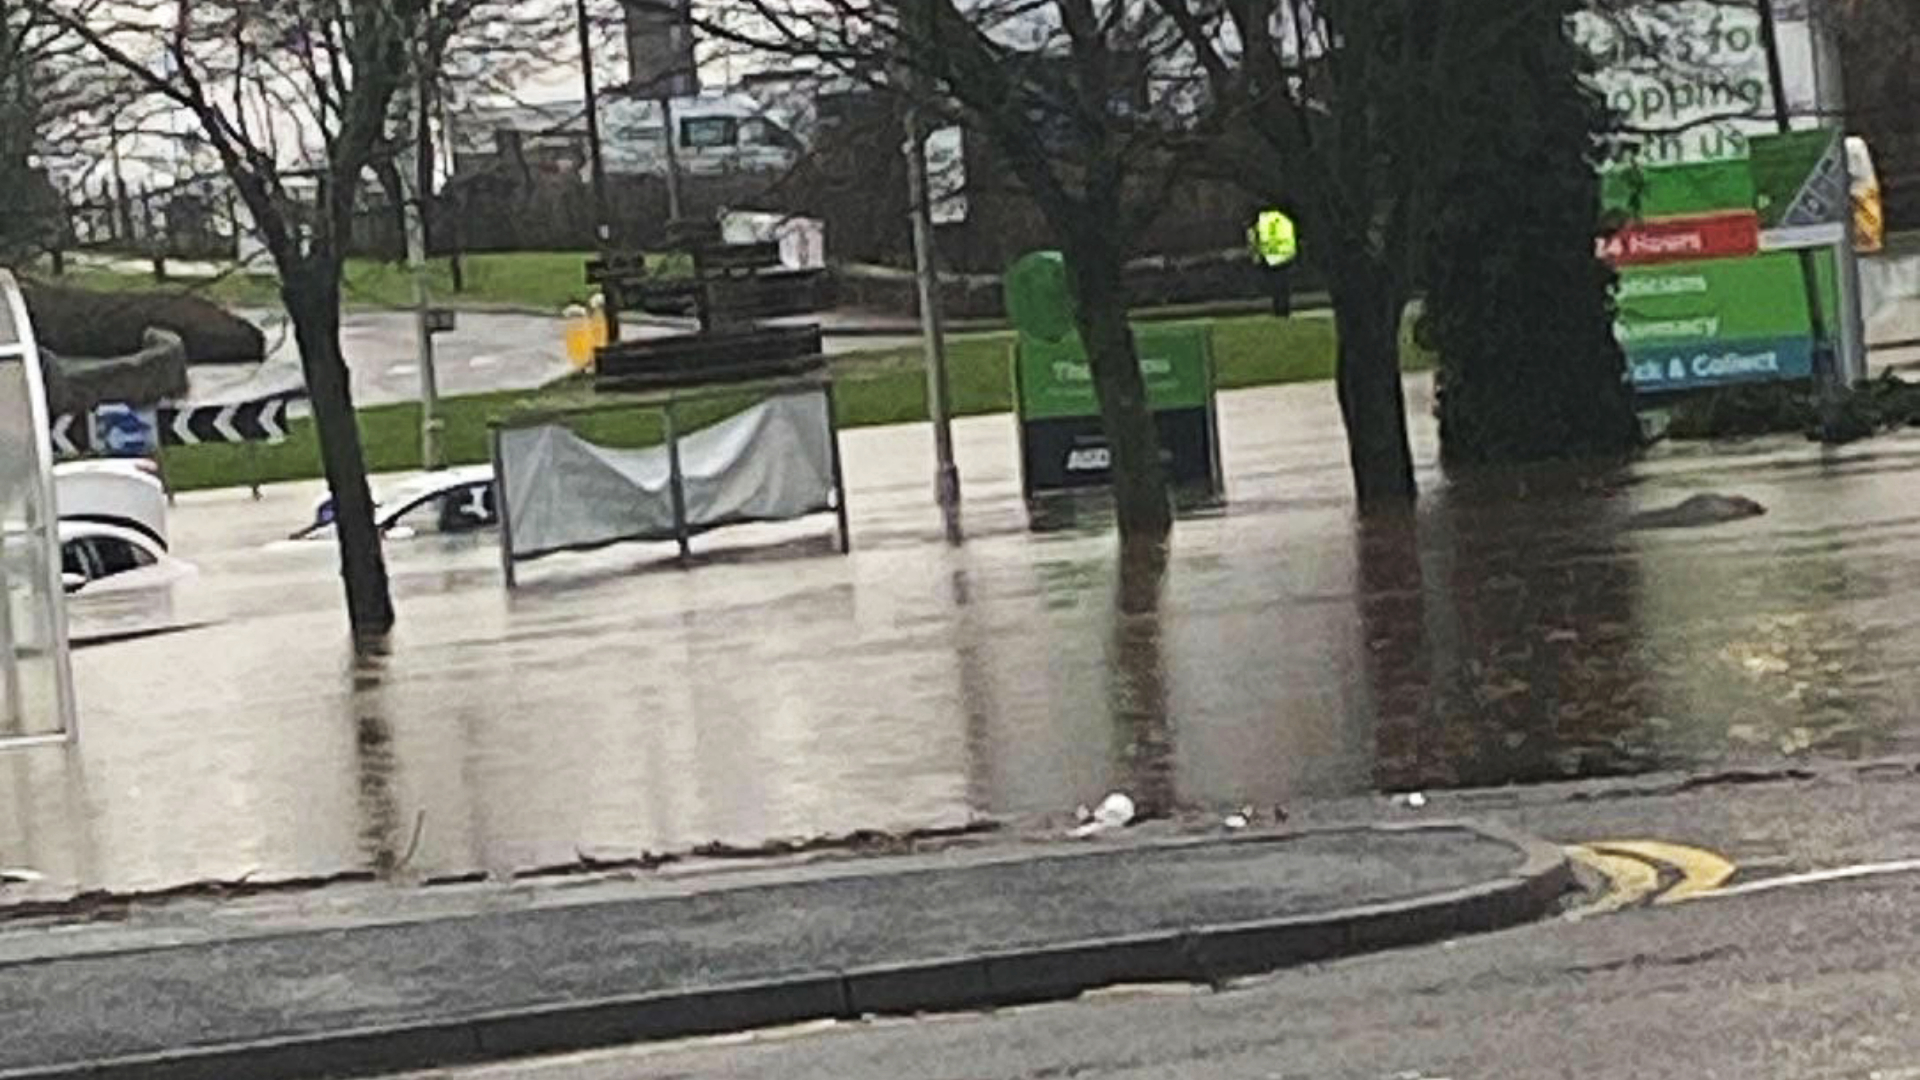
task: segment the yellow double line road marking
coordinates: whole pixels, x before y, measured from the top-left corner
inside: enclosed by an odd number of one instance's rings
[[[1566,848],[1569,857],[1601,874],[1609,883],[1608,892],[1599,901],[1581,910],[1582,915],[1614,911],[1648,902],[1659,906],[1711,895],[1734,875],[1735,865],[1712,851],[1682,845],[1650,840],[1621,840],[1597,842]],[[1662,880],[1676,874],[1679,881],[1662,889]]]

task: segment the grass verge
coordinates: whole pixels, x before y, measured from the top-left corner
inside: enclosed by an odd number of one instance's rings
[[[1218,384],[1224,389],[1329,379],[1333,372],[1335,341],[1332,320],[1321,318],[1281,320],[1261,315],[1211,320]],[[310,421],[295,421],[287,441],[276,445],[208,445],[169,448],[164,456],[168,478],[178,491],[319,477],[318,449]],[[843,428],[926,420],[925,377],[918,348],[848,354],[835,360],[837,413]],[[566,380],[537,391],[491,393],[443,400],[443,446],[451,464],[477,463],[488,459],[488,422],[521,410],[543,410],[607,402],[582,380]],[[999,414],[1010,410],[1009,333],[955,337],[950,346],[950,379],[956,415]],[[370,472],[392,472],[419,469],[419,406],[409,403],[361,409],[358,422]],[[577,427],[584,436],[609,446],[643,446],[659,441],[660,433],[653,417],[636,410],[588,418]],[[1403,335],[1403,365],[1409,370],[1426,370],[1430,361]],[[717,402],[682,421],[692,426],[728,412],[730,403]]]

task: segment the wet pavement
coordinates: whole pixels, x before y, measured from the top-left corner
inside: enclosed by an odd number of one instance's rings
[[[931,436],[914,426],[845,433],[855,554],[831,554],[831,518],[729,531],[695,540],[700,566],[679,570],[670,545],[625,547],[526,565],[521,591],[504,592],[491,537],[390,543],[401,621],[387,656],[356,660],[347,646],[328,546],[272,542],[309,518],[313,486],[185,496],[175,516],[176,549],[202,572],[167,597],[75,605],[81,632],[163,618],[209,627],[77,651],[81,746],[0,757],[0,865],[32,865],[59,888],[148,889],[196,879],[274,878],[370,867],[402,878],[515,869],[696,845],[1058,812],[1124,787],[1147,809],[1297,802],[1369,791],[1490,784],[1920,750],[1913,686],[1897,674],[1920,660],[1920,626],[1906,599],[1920,582],[1920,435],[1897,435],[1830,452],[1797,440],[1669,447],[1613,475],[1518,475],[1449,485],[1438,475],[1423,384],[1409,401],[1426,493],[1416,522],[1356,528],[1331,387],[1311,384],[1222,395],[1228,511],[1181,522],[1165,580],[1118,591],[1112,538],[1099,531],[1031,536],[1019,500],[1011,420],[979,417],[956,425],[970,543],[948,551],[930,498]],[[1698,529],[1631,530],[1629,517],[1705,490],[1744,495],[1768,506],[1767,516]]]

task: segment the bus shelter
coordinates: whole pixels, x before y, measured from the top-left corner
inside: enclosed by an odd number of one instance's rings
[[[0,750],[62,742],[74,733],[74,698],[69,656],[44,376],[22,294],[10,273],[0,269],[0,593],[5,599],[0,605]]]

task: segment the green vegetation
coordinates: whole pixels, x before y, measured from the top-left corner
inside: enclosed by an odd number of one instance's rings
[[[430,262],[431,289],[437,303],[452,306],[530,308],[555,312],[569,304],[582,303],[593,290],[584,281],[584,265],[590,253],[553,252],[474,253],[463,256],[464,290],[453,292],[448,259],[438,257]],[[180,278],[157,283],[150,273],[82,266],[71,268],[61,281],[79,287],[107,291],[163,289],[194,292],[230,305],[246,307],[279,306],[278,281],[270,275],[234,272],[213,278]],[[406,266],[364,258],[348,258],[341,283],[344,302],[353,307],[389,308],[408,307],[414,302],[411,272]]]
[[[1330,379],[1335,343],[1332,321],[1320,318],[1278,320],[1264,315],[1213,320],[1214,344],[1220,386],[1230,388]],[[836,360],[836,408],[843,427],[856,427],[925,420],[925,379],[920,350],[916,347],[849,354]],[[164,462],[170,482],[180,490],[310,478],[320,475],[318,452],[311,423],[295,422],[286,443],[258,446],[208,445],[168,449]],[[488,422],[520,411],[557,409],[607,403],[584,380],[568,379],[538,391],[496,393],[449,399],[441,403],[446,453],[453,464],[488,460]],[[956,415],[1003,413],[1012,406],[1007,354],[1012,338],[1008,333],[956,337],[951,344],[951,382]],[[419,414],[417,404],[401,404],[361,409],[358,421],[370,472],[406,471],[419,468]],[[583,419],[576,427],[587,437],[607,445],[640,446],[659,441],[657,420],[642,411],[620,411]],[[689,427],[717,418],[739,403],[710,402],[682,419]],[[1403,354],[1409,370],[1425,370],[1429,361],[1403,334]]]

